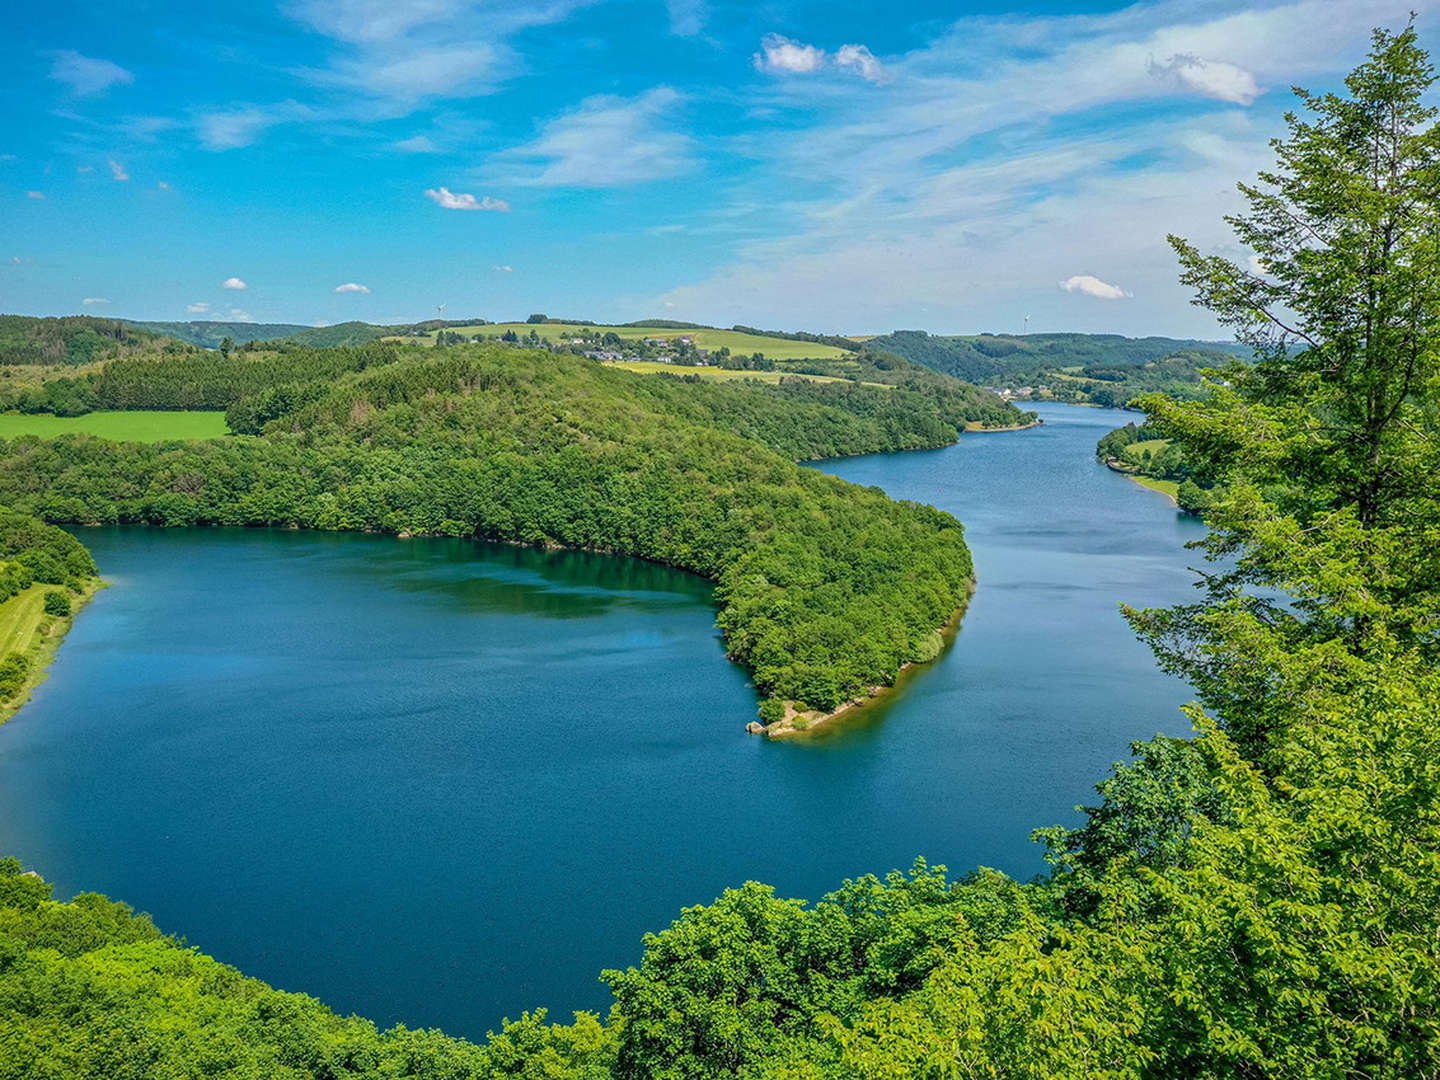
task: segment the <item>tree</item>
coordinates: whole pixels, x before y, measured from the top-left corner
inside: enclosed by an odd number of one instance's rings
[[[1170,238],[1196,300],[1255,348],[1255,364],[1229,368],[1207,399],[1188,404],[1153,395],[1142,400],[1160,434],[1177,441],[1187,462],[1228,488],[1208,509],[1210,554],[1229,557],[1231,569],[1209,575],[1206,604],[1131,615],[1166,667],[1187,676],[1252,751],[1273,735],[1268,718],[1279,694],[1310,694],[1317,682],[1345,678],[1344,652],[1357,659],[1411,646],[1440,654],[1440,561],[1433,557],[1440,529],[1440,203],[1440,130],[1424,97],[1436,78],[1412,26],[1397,34],[1376,30],[1369,57],[1347,77],[1345,95],[1297,92],[1307,116],[1287,115],[1288,136],[1273,142],[1277,165],[1240,189],[1249,209],[1226,220],[1256,257],[1251,267],[1199,251],[1184,239]]]
[[[537,313],[528,315],[526,320],[527,324],[542,324],[548,322],[548,316],[542,313]]]
[[[228,359],[235,346],[233,339],[227,335],[222,341],[220,348],[221,353],[224,358]]]
[[[69,596],[65,593],[57,590],[49,590],[44,594],[43,603],[44,611],[46,615],[62,617],[68,617],[71,613],[71,604]]]

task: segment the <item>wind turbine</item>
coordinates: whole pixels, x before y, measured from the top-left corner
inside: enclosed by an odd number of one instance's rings
[[[1021,335],[1028,334],[1028,324],[1030,320],[1030,315],[1026,314],[1024,317],[1024,328]]]

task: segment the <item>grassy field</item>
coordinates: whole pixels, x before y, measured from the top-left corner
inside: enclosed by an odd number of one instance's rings
[[[1132,474],[1131,479],[1142,486],[1161,493],[1178,502],[1179,483],[1175,481],[1151,478]]]
[[[74,616],[92,596],[101,583],[96,578],[81,596],[71,596],[72,613],[70,617],[45,616],[43,605],[44,593],[60,587],[54,585],[36,584],[0,604],[0,657],[14,651],[26,655],[30,662],[29,674],[23,688],[6,702],[0,704],[0,725],[10,719],[27,700],[34,687],[46,677],[47,670],[56,650],[69,629]]]
[[[478,334],[497,336],[512,330],[522,337],[534,329],[546,342],[573,337],[583,330],[604,332],[612,331],[624,339],[661,338],[672,341],[682,336],[691,338],[696,347],[716,350],[727,346],[732,353],[751,354],[758,352],[777,360],[826,359],[842,358],[848,355],[845,350],[832,346],[750,334],[728,330],[679,330],[650,327],[617,327],[605,326],[585,327],[573,324],[540,324],[510,323],[478,326],[456,326],[448,330],[467,336]],[[400,338],[395,340],[434,344],[435,331],[426,338]]]
[[[223,411],[137,411],[98,411],[76,417],[58,417],[47,414],[23,414],[9,413],[0,415],[0,437],[11,438],[23,435],[53,436],[82,432],[117,441],[150,442],[206,439],[224,435],[227,431]]]

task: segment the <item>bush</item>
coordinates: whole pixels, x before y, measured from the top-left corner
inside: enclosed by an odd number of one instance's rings
[[[69,597],[66,593],[56,590],[49,590],[44,595],[44,613],[51,616],[68,617],[71,613],[71,602]]]
[[[0,701],[7,701],[16,694],[23,686],[29,671],[29,660],[22,654],[13,652],[6,655],[0,662]]]

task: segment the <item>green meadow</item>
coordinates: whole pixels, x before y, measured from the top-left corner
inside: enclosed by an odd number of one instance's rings
[[[133,410],[129,411],[98,411],[74,417],[60,417],[48,414],[0,413],[0,437],[11,438],[27,435],[49,437],[73,433],[86,433],[115,441],[142,442],[207,439],[225,435],[227,431],[224,411],[185,411]]]

